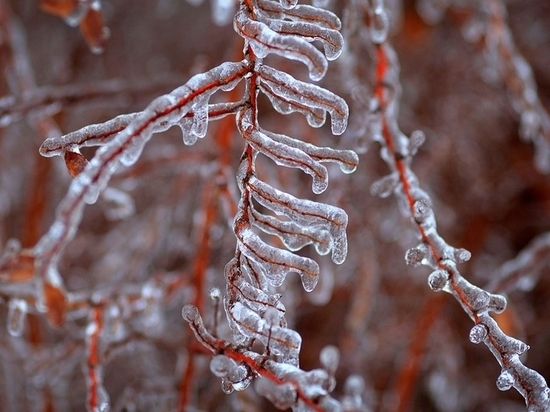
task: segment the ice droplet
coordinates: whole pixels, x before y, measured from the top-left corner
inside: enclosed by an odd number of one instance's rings
[[[182,308],[182,315],[183,319],[190,323],[198,320],[199,316],[198,308],[194,305],[190,304],[186,305]]]
[[[472,343],[477,344],[481,343],[486,337],[487,337],[488,333],[486,326],[482,324],[476,324],[471,330],[469,334],[469,339]]]
[[[208,106],[207,102],[199,102],[195,107],[193,114],[193,120],[191,128],[191,133],[200,138],[205,138],[207,131],[209,118],[208,115]]]
[[[318,276],[309,274],[307,273],[301,273],[300,278],[301,276],[301,280],[304,290],[307,292],[311,292],[316,286],[318,282]]]
[[[9,307],[8,311],[7,324],[8,331],[12,336],[16,337],[20,337],[23,333],[28,307],[27,302],[22,299],[11,299],[9,302]]]
[[[439,269],[434,271],[429,275],[428,280],[428,285],[433,291],[438,292],[442,290],[446,286],[449,277],[448,272],[442,269]]]
[[[470,260],[471,256],[471,252],[465,249],[461,248],[454,250],[454,256],[457,263],[463,263]]]
[[[427,257],[427,248],[423,245],[411,248],[406,251],[405,258],[406,264],[410,266],[417,267],[421,265],[423,260]]]
[[[187,117],[182,117],[182,119],[176,124],[180,127],[182,131],[183,139],[184,144],[190,146],[195,144],[198,138],[197,134],[192,133],[192,130],[194,122],[193,118]]]
[[[503,370],[499,376],[496,382],[496,384],[497,388],[501,391],[506,391],[510,389],[513,385],[515,382],[515,380],[511,373],[507,370]]]

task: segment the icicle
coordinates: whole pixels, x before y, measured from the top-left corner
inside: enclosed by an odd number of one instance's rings
[[[192,133],[192,130],[194,122],[193,118],[189,117],[184,117],[176,124],[182,129],[183,140],[184,144],[190,146],[195,144],[198,138],[197,134]]]

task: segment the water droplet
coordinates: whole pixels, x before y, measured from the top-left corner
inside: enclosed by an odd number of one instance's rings
[[[469,339],[472,343],[477,344],[481,343],[486,337],[487,337],[488,333],[486,326],[482,324],[476,324],[471,330],[469,334]]]
[[[434,271],[429,275],[428,280],[428,284],[430,288],[434,291],[438,292],[442,290],[446,285],[449,277],[448,272],[442,269],[439,269]]]
[[[506,391],[510,389],[514,384],[515,380],[511,373],[507,370],[503,370],[499,376],[496,382],[497,388],[502,391]]]

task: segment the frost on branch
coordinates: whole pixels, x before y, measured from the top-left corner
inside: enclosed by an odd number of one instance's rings
[[[507,2],[509,27],[493,23],[485,1],[416,0],[412,2],[360,0],[342,2],[315,0],[306,5],[292,1],[211,1],[199,8],[178,0],[102,2],[102,17],[112,33],[100,57],[89,52],[83,36],[38,9],[40,2],[0,1],[0,211],[1,225],[0,294],[3,310],[1,410],[144,410],[264,410],[266,403],[302,411],[454,410],[473,411],[520,409],[524,399],[514,389],[524,390],[534,409],[544,409],[545,381],[538,375],[522,369],[518,360],[546,375],[545,331],[547,327],[547,241],[523,247],[548,227],[548,181],[533,171],[531,147],[518,142],[515,135],[536,133],[541,117],[532,113],[534,84],[542,108],[548,104],[547,42],[550,25],[546,2]],[[70,189],[97,185],[90,174],[106,147],[112,148],[143,118],[148,103],[225,61],[243,68],[214,94],[200,90],[185,115],[165,116],[171,97],[157,101],[154,130],[135,163],[125,168],[119,161],[93,206],[77,201],[56,217],[55,210]],[[237,31],[208,24],[212,12],[218,24],[228,24],[238,8]],[[393,138],[381,154],[389,169],[376,158],[375,147],[389,136]],[[344,177],[356,167],[355,145],[366,152],[358,173]],[[88,7],[94,2],[60,0],[57,7]],[[512,32],[517,50],[507,59],[505,43]],[[470,325],[455,321],[463,308],[473,320]],[[386,45],[389,37],[397,39],[399,59]],[[459,278],[457,271],[484,286],[485,292]],[[412,7],[423,10],[421,17],[439,25],[429,26],[420,21]],[[369,195],[369,187],[376,196],[398,198],[398,205]],[[492,317],[513,340],[499,333],[488,318]],[[349,245],[344,265],[333,264],[343,259],[342,244]],[[338,401],[330,396],[338,375]],[[342,38],[339,19],[321,4],[343,16]],[[461,38],[460,28],[469,32],[470,45]],[[504,36],[490,43],[487,32]],[[68,238],[67,225],[78,228]],[[224,79],[232,69],[211,78]],[[496,60],[486,53],[497,49]]]

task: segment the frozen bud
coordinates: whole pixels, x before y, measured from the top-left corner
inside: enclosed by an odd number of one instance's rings
[[[442,290],[446,285],[448,281],[449,276],[448,272],[442,269],[437,269],[430,274],[428,278],[428,285],[433,291],[438,292]]]
[[[221,298],[221,292],[219,288],[215,287],[214,287],[209,290],[209,295],[212,300],[217,301]]]
[[[397,185],[397,176],[394,174],[390,174],[378,180],[371,185],[370,191],[372,195],[377,196],[383,198],[387,197],[393,192]]]
[[[320,354],[320,362],[323,367],[329,374],[333,375],[338,367],[340,355],[338,348],[334,346],[328,345],[330,346],[325,346],[322,350]]]
[[[468,250],[461,248],[454,250],[454,257],[456,262],[459,263],[463,263],[470,260],[471,256],[471,254]]]
[[[87,159],[79,152],[71,151],[65,151],[64,158],[65,162],[69,175],[74,178],[75,177],[82,172],[88,163]]]
[[[471,330],[469,334],[469,339],[472,343],[477,344],[481,343],[487,336],[488,334],[487,328],[485,325],[481,324],[476,324]]]
[[[488,304],[489,310],[494,312],[498,314],[503,312],[506,308],[507,306],[507,302],[505,297],[501,295],[495,294],[491,294],[490,299]]]
[[[515,381],[514,377],[512,375],[508,370],[504,369],[499,376],[496,382],[497,388],[502,391],[506,391],[508,390],[514,385]]]
[[[419,130],[416,130],[411,133],[409,140],[409,153],[412,157],[413,156],[417,153],[418,149],[423,145],[426,139],[425,133]]]
[[[423,260],[427,257],[427,250],[426,246],[422,244],[422,245],[412,248],[408,249],[405,254],[405,260],[407,265],[411,266],[416,267],[421,265]]]
[[[413,216],[416,222],[420,223],[424,222],[426,218],[430,215],[431,209],[430,205],[427,199],[423,198],[422,198],[415,201],[413,207]]]
[[[184,320],[191,323],[197,321],[200,317],[198,309],[195,305],[187,304],[189,305],[185,305],[182,309],[182,316]]]

